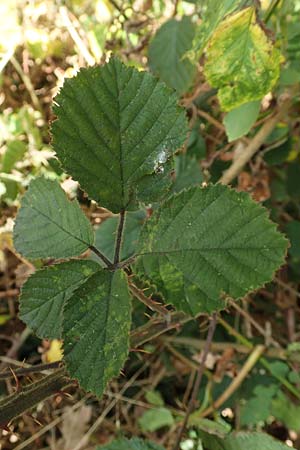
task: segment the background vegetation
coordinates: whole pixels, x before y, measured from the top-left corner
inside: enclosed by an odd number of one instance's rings
[[[23,193],[31,180],[41,174],[60,181],[70,197],[76,197],[96,228],[98,239],[111,237],[115,229],[116,216],[88,201],[75,182],[62,172],[51,148],[48,125],[53,115],[51,111],[52,99],[66,77],[72,77],[80,67],[106,62],[112,53],[136,68],[150,70],[178,92],[188,113],[190,132],[187,142],[176,158],[173,190],[178,191],[192,185],[217,181],[230,182],[239,190],[246,191],[270,210],[270,216],[291,241],[286,264],[276,275],[273,282],[238,303],[233,302],[220,316],[197,398],[197,409],[190,417],[188,431],[181,444],[181,450],[199,450],[210,445],[225,450],[234,448],[218,441],[230,431],[265,431],[291,447],[300,448],[299,304],[300,240],[300,151],[299,146],[300,4],[298,0],[241,2],[208,0],[182,1],[139,0],[126,2],[102,0],[9,0],[0,3],[0,190],[1,204],[0,239],[0,370],[7,374],[7,367],[16,368],[57,361],[61,358],[59,341],[38,340],[17,317],[19,288],[30,274],[44,263],[40,260],[33,263],[16,254],[12,241],[13,221]],[[205,341],[208,323],[205,314],[197,320],[182,321],[179,315],[171,325],[136,301],[134,311],[134,328],[145,326],[146,337],[131,355],[121,377],[111,383],[101,401],[72,385],[63,393],[58,393],[8,424],[3,423],[1,443],[3,449],[48,449],[75,450],[93,448],[117,436],[142,436],[171,449],[174,444],[178,424],[184,417]],[[264,68],[260,77],[239,47],[242,41],[236,29],[236,48],[227,54],[211,41],[213,31],[237,10],[243,12],[248,5],[257,9],[257,22],[263,31],[258,37],[259,50],[265,45],[264,35],[272,47],[271,58],[267,61],[262,56],[256,66]],[[12,393],[33,380],[42,379],[43,373],[31,373],[20,377],[1,377],[0,371],[0,396]],[[134,244],[149,210],[132,213],[127,232]],[[238,96],[228,96],[226,89],[232,86],[232,67],[238,75]],[[245,162],[233,172],[226,171],[242,154],[246,154]],[[255,29],[250,27],[249,37],[253,37]],[[131,247],[122,249],[128,256]],[[226,30],[219,30],[226,39]],[[210,51],[204,52],[209,41]]]

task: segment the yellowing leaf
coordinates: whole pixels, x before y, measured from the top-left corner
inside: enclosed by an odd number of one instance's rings
[[[290,161],[295,161],[297,159],[299,155],[299,151],[295,148],[291,150],[288,156],[287,161],[292,162]]]
[[[188,55],[192,61],[197,61],[201,56],[206,46],[214,32],[217,27],[224,18],[228,15],[234,12],[241,4],[241,0],[226,0],[222,1],[218,0],[209,0],[209,2],[205,2],[206,4],[206,8],[203,12],[201,25],[197,28],[193,42],[193,46],[190,52],[188,52]]]
[[[219,89],[218,94],[221,106],[226,111],[232,110],[242,104],[255,100],[259,100],[273,88],[278,79],[280,70],[281,54],[256,21],[256,15],[254,7],[250,7],[228,17],[219,24],[210,40],[207,52],[207,58],[205,66],[205,75],[212,86]]]
[[[46,354],[45,353],[46,361],[50,363],[58,361],[61,361],[63,357],[62,345],[62,341],[61,341],[57,339],[53,339],[55,340],[51,341],[50,347]]]
[[[11,316],[7,314],[3,314],[1,315],[0,316],[0,325],[3,325],[10,320]]]

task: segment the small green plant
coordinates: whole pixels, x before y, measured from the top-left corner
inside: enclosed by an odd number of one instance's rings
[[[105,66],[82,69],[75,78],[67,80],[54,102],[54,112],[58,118],[52,124],[53,146],[64,169],[77,180],[90,198],[119,215],[113,255],[109,257],[102,251],[101,242],[95,247],[93,229],[76,201],[70,202],[57,182],[41,177],[31,182],[17,217],[14,232],[15,248],[24,256],[30,258],[53,258],[64,261],[37,271],[24,283],[20,299],[20,315],[24,322],[42,338],[61,338],[64,342],[64,361],[71,377],[77,379],[82,387],[100,397],[110,379],[118,375],[126,360],[129,348],[129,333],[131,326],[131,299],[139,291],[129,278],[136,273],[143,281],[152,283],[168,304],[190,315],[215,312],[226,307],[226,297],[238,299],[272,280],[274,272],[284,261],[288,242],[268,218],[267,211],[246,194],[221,185],[195,186],[172,195],[172,171],[174,155],[186,139],[188,130],[185,110],[177,105],[177,95],[152,75],[126,66],[114,57]],[[126,215],[151,202],[154,214],[145,222],[132,256],[122,260],[122,249],[125,244]],[[99,262],[76,258],[89,249],[98,257]]]
[[[290,448],[261,431],[287,439],[287,430],[300,431],[299,363],[296,316],[300,257],[299,128],[299,6],[295,1],[191,0],[187,1],[145,2],[139,12],[135,2],[70,2],[66,5],[52,5],[57,14],[31,21],[32,8],[12,17],[18,35],[24,27],[24,40],[11,58],[4,42],[2,113],[0,117],[0,196],[5,208],[3,216],[11,215],[25,190],[14,229],[14,247],[38,269],[25,281],[20,294],[20,318],[28,325],[19,339],[32,331],[41,338],[61,340],[64,347],[64,360],[2,371],[0,381],[20,378],[21,389],[0,398],[0,428],[10,427],[10,421],[54,394],[78,386],[94,394],[93,415],[112,397],[100,416],[101,421],[108,410],[113,418],[116,403],[139,392],[144,403],[121,408],[113,439],[96,450],[286,450]],[[109,63],[80,70],[76,77],[67,79],[54,101],[50,140],[47,130],[49,93],[68,66],[94,65],[106,60],[108,48],[140,70],[125,65],[115,57]],[[70,201],[61,186],[70,186],[69,175],[79,184],[78,198],[91,205],[92,223],[100,210],[95,205],[108,209],[106,220],[94,227],[76,200]],[[83,47],[68,36],[69,26],[60,37],[54,19],[76,20]],[[6,255],[6,246],[14,252],[7,223],[0,232],[6,244],[0,248],[0,263]],[[149,375],[160,363],[168,372],[153,387]],[[120,396],[105,390],[108,382],[125,368],[117,383]],[[98,424],[98,419],[75,448],[79,450]],[[291,242],[287,253],[288,242],[268,217],[269,213]],[[102,5],[110,3],[108,16],[102,24]],[[213,369],[209,369],[209,351],[217,355]],[[130,421],[138,432],[145,440],[130,435]],[[23,347],[26,363],[32,363],[31,354]],[[15,421],[14,432],[27,431]],[[33,383],[21,379],[35,373]],[[274,277],[275,271],[284,263],[284,268]],[[18,276],[12,288],[20,286]],[[202,338],[208,323],[207,338]],[[26,32],[31,26],[37,33]],[[293,432],[290,440],[297,442]]]
[[[212,450],[256,450],[257,448],[265,450],[288,450],[289,447],[277,441],[270,436],[263,433],[252,433],[240,432],[238,433],[229,433],[224,439],[210,434],[211,433],[201,433],[201,437],[204,448],[201,443],[200,446],[193,448]],[[143,441],[139,439],[134,439],[130,440],[124,439],[119,439],[107,445],[99,447],[95,450],[164,450],[164,448],[148,441]]]

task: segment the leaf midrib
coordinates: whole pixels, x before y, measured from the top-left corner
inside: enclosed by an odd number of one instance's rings
[[[122,203],[124,209],[125,207],[125,200],[124,179],[123,158],[123,151],[121,129],[121,116],[120,111],[121,113],[120,100],[120,92],[118,80],[118,75],[116,70],[116,66],[117,65],[113,64],[114,75],[117,89],[117,95],[115,99],[117,103],[117,111],[118,115],[117,122],[118,130],[117,130],[119,137],[119,157],[120,173],[121,191]]]
[[[180,253],[187,252],[216,251],[220,251],[241,250],[245,251],[250,250],[265,250],[282,249],[282,246],[275,246],[269,247],[265,249],[262,246],[258,247],[247,247],[243,246],[245,247],[212,247],[192,248],[188,248],[169,250],[155,251],[151,251],[142,253],[138,253],[137,256],[144,256],[157,254],[158,255],[164,255]]]
[[[110,310],[110,302],[109,300],[105,302],[106,306],[104,320],[104,329],[103,336],[101,340],[101,344],[103,348],[106,342],[107,336],[109,314]],[[98,378],[102,380],[102,384],[104,387],[105,383],[104,377],[105,375],[105,365],[101,364],[98,371],[100,377]],[[108,293],[106,297],[110,300],[112,288],[112,282],[113,276],[111,276],[109,282],[109,289]],[[81,334],[81,339],[84,339],[86,335],[88,335],[93,325],[90,323],[90,327],[87,327],[85,332]],[[78,372],[80,367],[85,366],[84,362],[86,358],[82,358],[80,362],[76,367],[75,372]],[[87,381],[86,377],[84,381],[87,387],[88,386],[93,375],[93,371],[90,371],[90,375]],[[93,323],[100,317],[95,313]],[[101,301],[97,298],[95,303],[97,307]],[[101,287],[105,286],[105,282],[101,283]],[[103,356],[106,356],[104,350],[103,352]],[[102,358],[106,361],[106,357]],[[87,314],[91,311],[87,311],[86,314]],[[74,351],[74,347],[71,352]],[[85,355],[88,356],[87,352]],[[100,330],[96,330],[96,332]],[[76,344],[75,347],[76,349]]]
[[[46,214],[39,210],[31,204],[30,205],[31,209],[32,209],[43,216],[45,218],[51,223],[58,227],[61,230],[69,236],[75,239],[84,244],[88,247],[91,245],[90,243],[79,238],[78,236],[74,235],[70,232],[64,228],[56,222],[50,217],[46,215]],[[71,204],[73,207],[72,203]]]

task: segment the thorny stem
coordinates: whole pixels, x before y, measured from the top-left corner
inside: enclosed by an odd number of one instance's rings
[[[195,382],[186,413],[183,423],[179,431],[173,450],[179,450],[181,440],[185,431],[190,415],[195,407],[195,404],[198,393],[202,379],[205,368],[205,364],[210,348],[215,330],[217,321],[217,316],[215,312],[210,319],[210,323],[207,336],[205,345],[199,366]]]
[[[59,362],[55,362],[46,364],[39,364],[34,366],[16,369],[14,371],[13,369],[0,373],[0,381],[14,377],[22,376],[37,372],[40,373],[47,370],[52,369],[58,368],[61,364],[60,360]]]
[[[191,348],[191,347],[197,350],[203,350],[206,341],[193,338],[177,336],[166,336],[161,339],[167,346],[171,344],[176,347]],[[229,342],[212,342],[211,347],[211,352],[223,352],[230,349],[241,354],[249,355],[251,352],[250,348],[240,343]],[[271,348],[266,347],[265,353],[268,357],[280,359],[285,361],[286,360],[293,362],[293,354],[290,355],[285,349],[271,347]],[[295,355],[295,363],[297,359],[297,355]]]
[[[107,268],[111,269],[112,268],[114,267],[113,263],[103,254],[93,245],[92,245],[88,248],[94,253],[106,264]]]
[[[13,419],[34,406],[41,401],[53,395],[54,393],[59,392],[63,389],[72,384],[64,369],[62,368],[36,382],[30,384],[26,386],[20,391],[14,394],[9,395],[0,401],[0,426],[5,426]]]
[[[114,257],[114,262],[111,262],[98,248],[93,245],[89,247],[91,251],[97,255],[105,264],[108,269],[111,270],[115,270],[123,267],[123,266],[120,262],[120,256],[122,241],[123,229],[124,231],[125,217],[126,212],[127,211],[123,210],[120,213],[120,217],[116,240],[115,250]]]
[[[119,263],[120,261],[120,255],[122,243],[122,237],[124,228],[126,211],[125,210],[121,210],[120,213],[119,223],[117,233],[115,249],[114,258],[114,263],[115,265]]]
[[[33,407],[40,402],[73,384],[63,368],[62,368],[36,382],[24,387],[19,391],[7,397],[0,401],[0,427],[6,425],[9,421]],[[165,320],[158,318],[137,329],[131,335],[130,342],[131,348],[137,348],[147,342],[172,329],[176,328],[193,319],[181,312],[170,313],[170,323],[166,325]],[[35,366],[29,369],[33,369],[37,366]]]
[[[129,289],[134,296],[140,301],[143,303],[153,311],[155,311],[167,318],[170,316],[170,311],[163,306],[156,302],[150,297],[148,297],[144,294],[142,290],[141,290],[133,283],[128,279],[128,281]]]
[[[180,329],[181,326],[190,321],[194,319],[194,318],[185,314],[186,313],[175,311],[177,312],[169,312],[169,320],[167,324],[164,317],[158,316],[152,319],[145,324],[141,326],[136,329],[131,333],[130,342],[131,348],[137,348],[146,343],[173,329]]]
[[[135,261],[137,255],[135,255],[125,260],[113,265],[115,269],[123,269],[125,270],[127,266]]]

